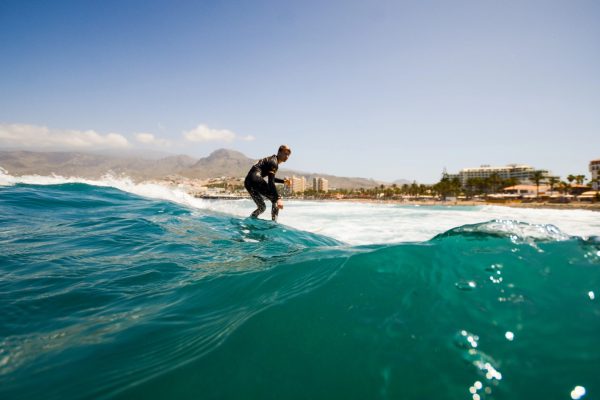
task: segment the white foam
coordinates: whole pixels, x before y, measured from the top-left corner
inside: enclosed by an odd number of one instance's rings
[[[164,184],[144,182],[145,183],[137,183],[128,177],[124,176],[118,176],[109,173],[98,179],[90,179],[78,177],[65,177],[58,175],[47,176],[33,175],[27,175],[15,177],[8,174],[0,166],[0,186],[14,185],[18,183],[36,185],[55,185],[69,183],[83,183],[96,186],[105,187],[112,187],[130,193],[149,198],[166,200],[178,203],[184,205],[200,209],[207,209],[205,205],[206,201],[194,197],[181,188]]]
[[[563,210],[514,208],[495,206],[461,207],[421,207],[390,204],[345,202],[337,201],[304,201],[284,200],[285,209],[280,212],[279,222],[298,229],[326,235],[350,244],[363,244],[425,241],[450,229],[467,224],[472,224],[495,220],[510,220],[542,225],[553,225],[559,228],[564,234],[585,237],[600,236],[600,213],[586,210]],[[127,192],[150,198],[167,200],[200,210],[209,210],[245,218],[256,208],[252,200],[207,200],[196,198],[186,192],[183,188],[154,183],[135,183],[130,178],[107,175],[98,180],[70,177],[36,175],[15,177],[0,169],[0,185],[10,185],[21,183],[46,185],[68,183],[86,183],[91,185],[114,187]],[[269,218],[269,207],[262,218]],[[537,229],[529,229],[535,237]]]
[[[453,228],[468,224],[474,224],[494,220],[513,220],[542,225],[555,225],[565,234],[585,237],[600,234],[600,213],[586,210],[563,210],[514,208],[495,206],[461,207],[421,207],[386,204],[372,204],[341,202],[313,202],[289,201],[280,216],[280,222],[293,226],[299,229],[320,233],[353,244],[387,243],[413,241],[424,241]],[[528,229],[516,225],[519,231],[514,233],[524,236],[530,235],[534,238],[553,236],[545,233],[542,236],[539,232],[548,230],[535,227]],[[497,224],[502,233],[506,228],[507,224]],[[565,237],[556,233],[555,238]]]

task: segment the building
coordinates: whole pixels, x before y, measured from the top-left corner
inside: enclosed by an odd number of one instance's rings
[[[300,177],[292,176],[291,181],[290,188],[290,192],[293,193],[302,193],[306,190],[307,186],[307,181],[305,177],[304,176]]]
[[[537,169],[527,165],[512,164],[502,167],[492,167],[488,165],[483,165],[478,168],[466,168],[461,170],[458,175],[450,175],[453,176],[458,176],[463,186],[466,186],[467,180],[474,178],[488,178],[493,175],[497,175],[502,179],[508,179],[513,178],[518,179],[519,182],[524,183],[533,183],[531,177]],[[539,170],[543,173],[544,177],[548,177],[550,173],[546,170]]]
[[[589,166],[589,170],[591,174],[591,178],[592,186],[594,190],[598,190],[600,186],[599,177],[600,179],[600,159],[596,159],[598,160],[591,160]]]
[[[539,185],[539,187],[534,185],[514,185],[516,186],[507,187],[502,190],[504,193],[517,195],[524,196],[531,196],[538,195],[542,196],[548,194],[550,187],[547,185]]]
[[[315,177],[314,179],[313,177],[313,189],[317,192],[328,192],[328,180],[323,178],[318,177],[320,178]]]

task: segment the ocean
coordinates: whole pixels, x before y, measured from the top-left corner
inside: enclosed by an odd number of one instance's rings
[[[13,177],[0,170],[0,399],[473,399],[600,399],[600,213],[591,211],[523,209],[486,206],[454,207],[298,201],[286,201],[278,223],[245,218],[255,208],[250,200],[212,201],[193,198],[181,190],[112,177],[96,181],[57,177]]]

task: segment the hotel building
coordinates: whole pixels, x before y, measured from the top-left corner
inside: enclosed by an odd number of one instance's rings
[[[328,180],[323,178],[319,178],[315,177],[314,179],[313,177],[313,190],[314,190],[318,192],[328,192]]]
[[[304,176],[300,177],[292,176],[291,181],[290,189],[291,193],[302,193],[306,190],[307,186],[307,181],[305,177]]]
[[[520,183],[532,183],[531,178],[532,174],[537,170],[531,166],[525,165],[512,164],[502,167],[492,167],[488,165],[483,165],[478,168],[467,168],[463,169],[456,175],[448,175],[451,177],[458,177],[460,180],[463,186],[465,186],[468,180],[472,178],[487,178],[495,174],[504,179],[514,178],[518,179]],[[547,170],[542,170],[544,177],[548,177],[549,174]]]
[[[596,159],[598,160],[591,160],[589,166],[589,170],[591,174],[591,178],[592,184],[594,190],[598,190],[600,186],[600,184],[598,181],[600,174],[600,159]]]

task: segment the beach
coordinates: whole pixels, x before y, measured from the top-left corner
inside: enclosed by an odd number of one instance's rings
[[[600,211],[600,202],[585,202],[575,201],[567,203],[535,202],[531,202],[509,201],[505,202],[491,201],[445,201],[423,200],[387,200],[365,199],[335,199],[331,201],[356,202],[389,204],[412,205],[441,206],[485,206],[483,205],[493,206],[523,208],[542,209],[574,210],[578,209],[594,211]]]
[[[424,206],[457,206],[455,207],[491,206],[523,208],[542,209],[573,210],[581,209],[580,210],[600,211],[600,202],[592,202],[574,201],[567,203],[537,202],[508,201],[504,202],[479,200],[478,201],[470,200],[452,201],[430,200],[401,200],[393,199],[389,200],[381,199],[355,198],[336,198],[316,199],[312,198],[306,199],[299,197],[292,197],[288,200],[301,201],[318,201],[375,204],[417,205]],[[226,197],[220,197],[216,196],[213,198],[226,199]],[[244,197],[235,197],[235,199],[246,198]]]

